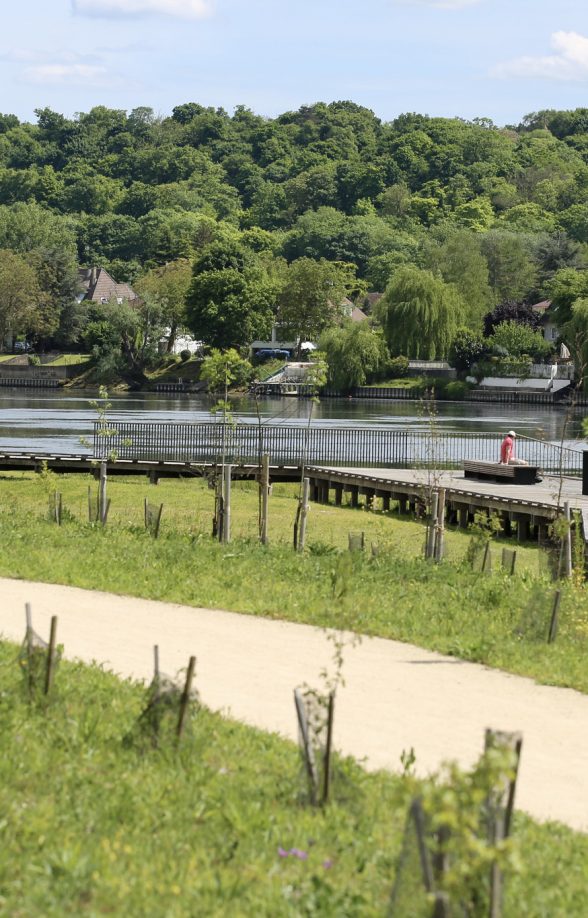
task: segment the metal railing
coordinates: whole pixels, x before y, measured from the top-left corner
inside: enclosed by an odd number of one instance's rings
[[[197,463],[218,463],[223,459],[234,464],[257,464],[263,452],[270,454],[272,465],[321,465],[368,467],[422,467],[459,468],[464,459],[498,462],[501,436],[483,433],[441,433],[433,435],[421,430],[367,427],[344,428],[312,426],[205,423],[158,423],[108,422],[107,428],[95,421],[93,451],[97,458],[113,454],[121,458],[187,461]],[[520,436],[516,443],[517,456],[547,472],[555,473],[561,470],[568,475],[582,474],[582,451],[546,441]]]

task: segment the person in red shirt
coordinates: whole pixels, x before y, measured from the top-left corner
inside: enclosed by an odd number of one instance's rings
[[[501,444],[500,455],[500,463],[502,464],[525,465],[529,464],[525,460],[517,459],[514,454],[515,450],[515,445],[516,433],[511,429],[504,438]]]

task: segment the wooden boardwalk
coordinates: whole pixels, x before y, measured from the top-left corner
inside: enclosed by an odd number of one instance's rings
[[[349,494],[351,506],[358,507],[362,499],[369,507],[375,498],[381,498],[383,509],[388,511],[392,501],[398,502],[401,513],[416,512],[425,508],[430,487],[446,489],[447,522],[467,528],[477,510],[495,511],[500,516],[505,534],[510,535],[513,522],[520,541],[536,538],[543,542],[547,537],[547,528],[567,502],[582,515],[584,535],[588,537],[588,496],[582,496],[582,478],[568,477],[560,478],[545,476],[539,484],[525,485],[466,480],[463,471],[450,470],[439,472],[419,469],[397,468],[389,469],[362,467],[308,465],[304,474],[311,479],[311,498],[322,503],[333,499],[336,505],[342,504],[344,493]],[[40,471],[44,466],[58,473],[77,473],[99,475],[96,459],[89,455],[63,455],[52,453],[28,453],[0,452],[0,472],[21,471]],[[107,463],[109,475],[123,476],[134,475],[148,476],[155,485],[161,477],[204,477],[219,466],[214,462],[201,462],[119,458]],[[272,464],[269,475],[272,481],[298,481],[302,470],[296,464]],[[255,464],[233,465],[233,477],[255,479],[259,477],[259,467]]]
[[[327,502],[334,491],[334,504],[342,504],[344,493],[350,493],[351,506],[359,506],[362,496],[368,507],[375,498],[382,498],[384,511],[390,508],[390,501],[398,501],[400,512],[416,512],[419,505],[424,507],[431,488],[445,488],[448,522],[467,527],[478,510],[494,511],[499,514],[506,534],[510,535],[512,522],[517,523],[517,534],[521,541],[534,536],[543,541],[547,536],[547,528],[568,501],[572,511],[579,510],[585,523],[583,532],[588,533],[588,496],[581,495],[582,483],[580,478],[545,476],[541,482],[530,485],[522,485],[465,479],[463,471],[434,472],[415,469],[381,469],[313,466],[307,468],[306,473],[311,483],[311,497],[318,502]]]

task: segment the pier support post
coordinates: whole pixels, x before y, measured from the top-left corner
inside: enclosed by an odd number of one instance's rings
[[[359,505],[359,490],[358,486],[351,486],[351,507],[356,509]]]
[[[517,524],[518,536],[518,542],[528,541],[530,533],[529,532],[530,526],[528,517],[519,516]]]
[[[343,497],[343,486],[340,484],[335,484],[335,502],[336,506],[341,506]]]
[[[390,508],[390,494],[386,492],[382,493],[382,508],[383,512],[389,512]]]
[[[407,511],[407,499],[404,495],[398,498],[398,510],[400,515],[406,515]]]
[[[460,528],[464,529],[468,529],[468,524],[469,512],[467,507],[461,506],[459,509],[459,524]]]

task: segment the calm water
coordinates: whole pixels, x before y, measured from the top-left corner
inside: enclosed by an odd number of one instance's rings
[[[94,394],[81,392],[66,395],[60,392],[21,393],[17,390],[0,391],[0,449],[71,453],[86,452],[79,442],[82,437],[90,438],[96,413],[88,404]],[[552,410],[532,406],[520,407],[486,404],[441,402],[436,405],[438,427],[443,432],[475,432],[499,435],[512,427],[522,434],[553,440],[560,440],[566,412],[560,408]],[[343,399],[326,399],[313,409],[314,422],[326,426],[371,426],[428,430],[429,424],[418,402],[402,402]],[[198,422],[210,420],[210,399],[203,395],[175,396],[154,393],[135,393],[112,396],[112,420]],[[308,421],[309,401],[271,398],[259,402],[264,423],[300,425]],[[252,399],[238,398],[233,400],[235,418],[244,422],[257,420],[255,405]],[[586,411],[580,409],[573,416],[566,438],[574,446],[582,440],[581,421]]]

